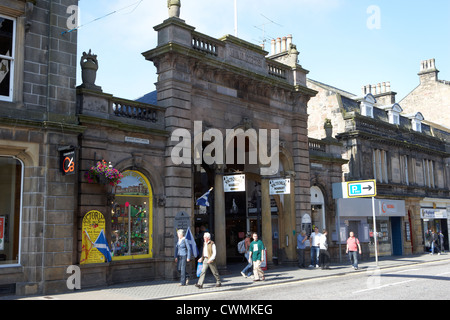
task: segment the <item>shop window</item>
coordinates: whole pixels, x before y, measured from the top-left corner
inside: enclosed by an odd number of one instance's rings
[[[0,15],[0,100],[7,101],[12,101],[13,93],[13,87],[14,79],[13,81],[15,54],[15,19],[5,17]]]
[[[20,235],[21,207],[22,181],[23,171],[23,167],[21,162],[13,158],[0,156],[0,205],[0,265],[19,264]]]
[[[152,199],[153,199],[151,186],[147,178],[137,171],[124,171],[124,176],[119,185],[114,188],[114,192],[115,198],[112,210],[111,241],[111,245],[113,260],[122,260],[140,258],[148,258],[152,257]]]

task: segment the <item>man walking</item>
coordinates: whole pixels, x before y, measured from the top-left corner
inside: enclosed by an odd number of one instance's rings
[[[351,263],[353,267],[356,271],[358,268],[358,251],[357,251],[359,248],[359,253],[361,256],[361,248],[359,240],[354,236],[354,232],[351,231],[349,234],[349,238],[347,240],[346,253],[349,254],[349,258]],[[352,260],[353,258],[353,262],[352,264]]]
[[[249,256],[249,263],[253,260],[254,280],[252,281],[256,281],[265,280],[264,273],[261,268],[261,262],[264,261],[263,252],[265,248],[263,242],[260,240],[258,240],[258,235],[255,231],[252,235],[253,241],[250,245]]]
[[[321,235],[318,230],[318,226],[314,228],[314,233],[311,234],[310,239],[310,243],[311,263],[309,267],[311,268],[315,267],[317,268],[319,267],[319,263],[320,243]]]
[[[203,268],[198,282],[195,286],[202,290],[205,278],[206,272],[210,268],[212,273],[216,280],[216,287],[221,287],[221,282],[215,259],[216,257],[216,247],[215,243],[211,240],[211,236],[209,232],[205,232],[203,237],[204,239],[204,243],[203,247],[202,256],[198,261],[199,263],[203,262]]]

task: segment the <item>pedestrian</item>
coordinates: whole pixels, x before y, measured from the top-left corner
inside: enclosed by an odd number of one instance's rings
[[[252,265],[253,265],[251,261],[249,261],[250,254],[249,250],[251,241],[251,234],[249,231],[246,235],[245,242],[244,240],[245,250],[245,260],[247,264],[245,268],[241,271],[241,275],[245,278],[249,277],[253,273],[252,270]]]
[[[320,245],[320,241],[321,235],[318,230],[318,226],[314,228],[314,233],[311,234],[310,239],[311,260],[310,268],[316,267],[317,269],[319,266],[319,261]]]
[[[260,240],[258,240],[258,235],[255,231],[252,235],[253,240],[250,245],[249,256],[249,263],[253,261],[253,267],[254,277],[253,281],[256,281],[265,280],[264,272],[261,268],[261,264],[264,260],[263,250],[265,249],[263,242]]]
[[[441,253],[440,246],[439,248],[438,242],[438,238],[439,238],[437,234],[436,234],[434,230],[432,230],[431,235],[431,255],[434,255],[434,251],[435,247],[437,252],[439,256]]]
[[[308,238],[306,235],[306,232],[303,230],[298,234],[297,239],[297,244],[298,260],[298,264],[299,268],[305,268],[305,253],[306,245],[305,243]]]
[[[362,252],[360,244],[359,239],[354,236],[354,232],[352,230],[349,234],[349,238],[347,240],[346,253],[349,254],[349,258],[352,265],[355,270],[359,269],[358,268],[358,248],[360,256]]]
[[[203,262],[203,268],[199,278],[198,282],[195,286],[202,290],[205,277],[206,273],[209,268],[211,271],[216,280],[216,287],[221,287],[221,282],[215,259],[216,257],[216,247],[215,243],[211,240],[211,236],[209,232],[205,232],[203,236],[204,242],[201,259],[198,260],[199,264]]]
[[[444,235],[441,230],[439,233],[439,240],[441,252],[443,253],[445,252],[444,241]]]
[[[320,239],[319,248],[320,246],[319,263],[324,271],[325,268],[326,269],[330,269],[330,255],[328,251],[327,235],[327,231],[325,229],[322,231],[322,235]]]
[[[183,229],[177,230],[178,241],[175,247],[175,261],[177,264],[177,269],[180,273],[180,286],[184,286],[188,284],[189,280],[189,277],[186,271],[187,262],[189,262],[191,257],[191,249],[186,240],[185,236],[185,232]]]

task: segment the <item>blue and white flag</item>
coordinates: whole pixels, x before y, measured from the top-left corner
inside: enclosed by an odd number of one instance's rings
[[[108,262],[112,261],[110,249],[108,245],[104,231],[102,229],[98,237],[94,243],[94,247],[96,248],[104,255]]]
[[[196,205],[204,206],[208,207],[210,206],[209,202],[209,198],[210,192],[213,188],[212,188],[209,190],[196,201]]]
[[[185,236],[186,242],[189,246],[190,246],[192,255],[196,258],[199,254],[199,252],[196,244],[195,239],[189,227],[188,228]]]

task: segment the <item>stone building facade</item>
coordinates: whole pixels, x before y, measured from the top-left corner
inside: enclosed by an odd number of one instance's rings
[[[349,161],[343,165],[343,181],[377,180],[377,229],[380,241],[379,255],[398,255],[424,252],[429,245],[427,238],[429,229],[443,232],[445,236],[445,245],[448,249],[448,241],[449,177],[449,160],[448,131],[425,122],[419,104],[414,114],[404,114],[402,106],[394,101],[396,93],[391,90],[389,82],[373,86],[365,86],[361,97],[308,78],[308,86],[319,92],[308,104],[309,122],[309,136],[317,139],[324,138],[324,131],[317,125],[327,120],[333,128],[332,136],[342,143],[342,158]],[[372,210],[369,203],[356,199],[344,199],[336,202],[336,209],[341,208],[339,230],[345,230],[344,238],[350,230],[355,231],[363,241],[366,251],[374,254]],[[336,215],[331,227],[336,231],[337,227]],[[330,185],[321,187],[331,193]]]
[[[317,93],[306,86],[307,71],[298,63],[298,52],[291,42],[273,56],[259,47],[232,36],[215,39],[198,32],[175,15],[157,26],[158,46],[142,55],[156,65],[158,74],[156,105],[117,98],[105,92],[94,82],[99,60],[91,50],[77,58],[77,32],[67,32],[68,7],[77,5],[77,1],[5,1],[0,4],[1,33],[0,170],[5,181],[1,185],[1,202],[7,204],[0,211],[0,284],[3,293],[42,294],[65,292],[70,289],[69,279],[80,280],[82,288],[128,281],[178,277],[173,257],[176,228],[187,228],[208,227],[218,246],[217,262],[224,270],[237,256],[236,243],[249,231],[259,231],[266,245],[268,263],[290,263],[296,260],[295,235],[301,228],[302,217],[310,212],[310,164],[307,131],[307,102]],[[228,193],[224,181],[234,180],[236,176],[245,177],[244,191]],[[113,170],[111,166],[123,174],[120,184],[109,185],[107,175],[95,176],[101,170]],[[204,213],[194,202],[212,186],[211,205]],[[288,185],[283,194],[269,195],[273,181]],[[81,64],[83,84],[75,89],[76,68]],[[109,245],[112,259],[95,251],[105,247],[105,242]],[[221,162],[220,155],[232,157]]]
[[[194,228],[206,227],[213,234],[218,250],[217,262],[221,268],[238,256],[236,250],[237,242],[242,239],[247,231],[260,231],[267,250],[268,261],[277,260],[292,261],[296,259],[294,231],[299,229],[302,214],[310,211],[309,164],[306,103],[316,92],[306,87],[306,71],[298,63],[298,52],[292,44],[283,51],[266,58],[268,53],[259,47],[229,35],[218,40],[197,32],[194,27],[175,17],[167,20],[154,28],[158,33],[158,47],[143,54],[156,65],[159,77],[156,85],[158,105],[165,108],[166,129],[171,135],[178,130],[189,133],[194,145],[192,153],[183,154],[184,160],[182,164],[175,164],[172,158],[174,149],[180,141],[172,138],[167,147],[164,173],[166,201],[164,234],[166,257],[173,253],[174,219],[181,210],[192,214]],[[268,149],[279,162],[275,168],[270,168],[274,163],[262,163],[260,156],[256,162],[215,158],[212,164],[200,158],[206,155],[211,137],[205,138],[209,134],[215,135],[215,154],[225,155],[229,152],[248,156],[254,152]],[[212,187],[213,202],[208,218],[202,217],[193,200],[199,197]],[[290,179],[290,193],[282,196],[269,196],[269,183],[274,178]],[[242,192],[229,193],[224,190],[224,180],[237,174],[245,175],[245,186]],[[273,136],[275,130],[279,131],[279,142],[269,147],[259,140],[252,140],[248,133],[255,132],[260,139],[262,130]],[[242,138],[245,146],[238,147],[237,141]],[[256,212],[259,205],[262,212]],[[197,128],[195,122],[202,123]]]
[[[419,76],[420,84],[399,102],[403,109],[405,114],[413,113],[418,110],[422,113],[426,121],[444,126],[448,129],[450,129],[450,81],[440,80],[438,76],[439,70],[437,69],[435,59],[430,59],[421,62]]]
[[[67,8],[79,2],[75,0],[47,1],[19,1],[5,0],[0,3],[1,34],[0,39],[1,82],[0,87],[0,168],[2,176],[0,202],[1,241],[0,248],[0,286],[3,293],[31,294],[57,291],[65,286],[66,267],[75,263],[77,258],[73,251],[76,245],[76,233],[74,227],[77,202],[77,175],[62,176],[59,165],[60,148],[78,145],[78,137],[83,131],[76,116],[76,100],[77,32],[66,33]]]

